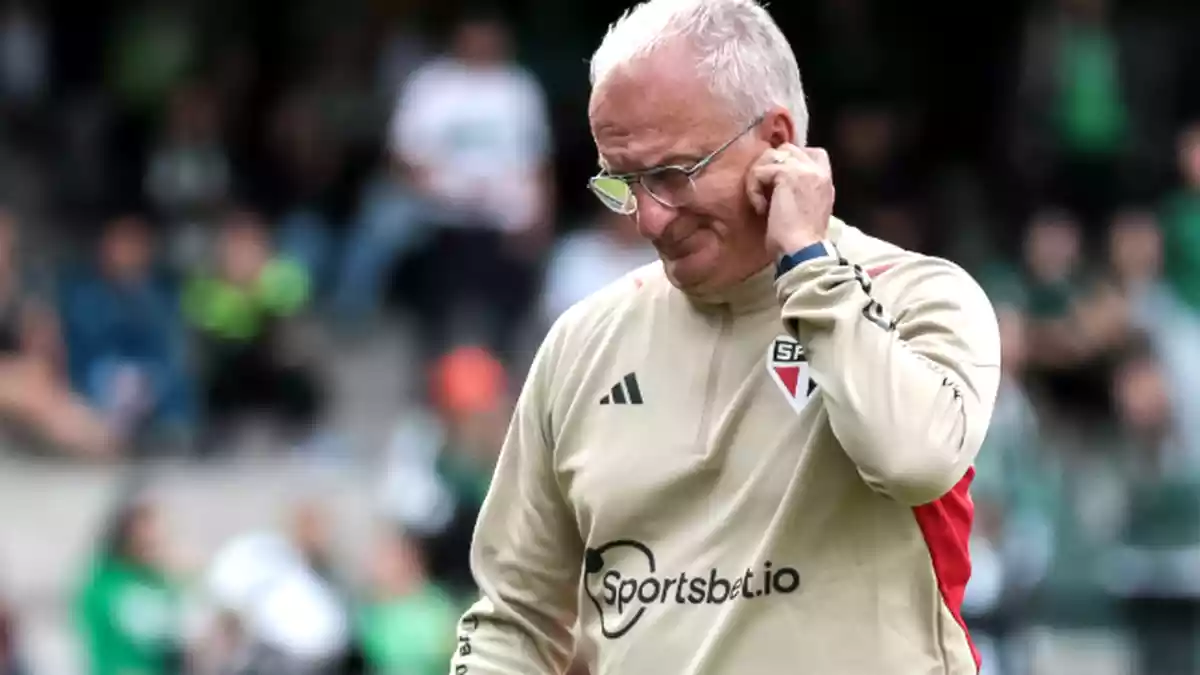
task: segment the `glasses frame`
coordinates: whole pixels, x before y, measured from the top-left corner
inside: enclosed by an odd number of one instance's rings
[[[604,171],[589,179],[588,187],[607,208],[621,215],[631,215],[637,212],[638,206],[634,186],[639,185],[653,199],[664,207],[674,209],[684,207],[686,203],[673,204],[656,194],[645,184],[644,179],[670,171],[679,171],[688,179],[690,192],[695,193],[695,176],[714,161],[717,157],[757,126],[765,119],[765,114],[757,117],[731,138],[716,149],[690,166],[672,164],[655,167],[641,171],[618,174],[611,174]],[[624,183],[630,191],[627,207],[617,204],[610,194],[597,186],[597,182],[603,180],[615,180]]]

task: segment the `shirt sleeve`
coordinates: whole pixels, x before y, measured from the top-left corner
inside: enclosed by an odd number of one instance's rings
[[[520,396],[472,542],[471,567],[482,598],[466,611],[459,623],[457,648],[451,663],[451,675],[560,675],[569,667],[575,642],[572,631],[577,615],[577,591],[584,550],[577,526],[560,489],[553,466],[553,443],[549,425],[549,371],[553,367],[556,337],[561,334],[561,321],[554,326],[537,354]]]
[[[971,467],[986,434],[998,390],[1000,354],[999,333],[995,313],[985,293],[969,275],[949,262],[934,258],[909,259],[894,266],[866,271],[844,258],[832,243],[822,242],[784,259],[776,285],[785,327],[805,348],[813,380],[820,389],[833,432],[869,487],[907,505],[919,505],[938,499],[952,489]],[[874,290],[886,286],[887,294]]]

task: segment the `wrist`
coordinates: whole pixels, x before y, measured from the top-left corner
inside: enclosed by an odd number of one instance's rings
[[[785,256],[793,254],[823,241],[822,237],[813,233],[803,232],[789,232],[789,233],[779,236],[775,243],[778,251],[780,255]]]
[[[836,258],[836,252],[831,243],[824,240],[819,240],[796,249],[787,250],[777,263],[777,275],[781,276],[796,267],[811,260],[822,258]]]

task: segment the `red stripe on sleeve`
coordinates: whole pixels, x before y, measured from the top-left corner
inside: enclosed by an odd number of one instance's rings
[[[865,270],[866,274],[873,279],[886,272],[894,266],[894,264],[885,264]]]
[[[974,514],[974,506],[968,491],[976,472],[971,467],[962,479],[946,495],[934,502],[916,507],[912,510],[928,547],[940,592],[947,607],[963,630],[978,670],[981,666],[981,658],[971,638],[961,612],[966,587],[971,575],[971,564],[969,552],[969,540]]]

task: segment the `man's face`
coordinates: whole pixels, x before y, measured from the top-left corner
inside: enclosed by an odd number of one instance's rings
[[[593,92],[588,113],[602,167],[611,173],[630,173],[665,165],[691,166],[737,135],[752,120],[736,118],[728,114],[695,74],[689,55],[680,50],[665,49],[649,58],[611,73]],[[639,186],[634,187],[639,210],[633,215],[639,234],[655,246],[671,281],[684,291],[705,293],[725,288],[749,276],[771,262],[764,244],[765,218],[754,213],[743,185],[748,168],[769,145],[771,125],[778,121],[769,115],[764,127],[753,129],[726,149],[694,177],[693,199],[679,208],[669,208],[656,201]]]

